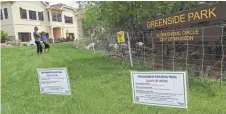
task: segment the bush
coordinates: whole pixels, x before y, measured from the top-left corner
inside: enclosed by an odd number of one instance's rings
[[[13,40],[12,43],[13,46],[20,46],[21,45],[21,41],[19,40]]]
[[[8,40],[8,33],[1,30],[1,42],[4,43]]]

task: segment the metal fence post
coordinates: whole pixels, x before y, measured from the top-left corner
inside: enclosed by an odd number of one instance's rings
[[[203,73],[204,69],[203,66],[204,68],[204,60],[205,54],[204,41],[204,27],[202,27],[202,45],[203,51],[202,49],[203,53],[202,62],[201,74],[203,77],[204,71]]]
[[[224,27],[222,25],[222,31],[221,40],[222,54],[221,67],[221,79],[220,79],[222,83],[223,79],[223,70],[224,66],[223,63],[225,55],[224,52],[224,42],[223,44],[224,40],[223,42],[224,38]]]
[[[130,62],[131,68],[133,68],[133,64],[132,55],[131,49],[130,40],[129,33],[127,31],[128,44],[129,54],[130,58]]]

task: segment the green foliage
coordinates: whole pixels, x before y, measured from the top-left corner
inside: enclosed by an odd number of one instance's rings
[[[152,16],[158,13],[165,15],[166,15],[177,12],[182,8],[190,9],[196,7],[196,2],[184,1],[122,1],[118,2],[114,1],[104,1],[100,2],[89,2],[85,10],[85,15],[84,13],[85,18],[83,22],[83,27],[87,29],[95,30],[99,30],[102,26],[105,30],[111,28],[111,30],[117,30],[115,31],[124,30],[126,31],[131,30],[140,30],[140,25],[142,20],[150,19]]]
[[[4,43],[8,40],[8,33],[3,31],[2,29],[1,32],[1,42]]]

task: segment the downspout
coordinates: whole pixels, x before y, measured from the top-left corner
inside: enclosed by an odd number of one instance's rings
[[[16,39],[16,34],[17,36],[15,29],[15,25],[13,11],[14,11],[13,6],[14,2],[12,1],[10,1],[11,11],[11,16],[13,28],[14,34],[14,40],[20,40],[18,39],[20,38]]]

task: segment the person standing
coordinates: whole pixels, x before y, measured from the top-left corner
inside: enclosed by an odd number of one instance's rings
[[[42,47],[40,39],[41,38],[39,34],[38,33],[38,27],[34,27],[34,31],[33,34],[35,41],[35,43],[37,47],[37,53],[38,55],[42,53]]]

